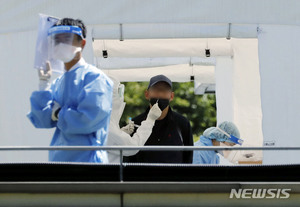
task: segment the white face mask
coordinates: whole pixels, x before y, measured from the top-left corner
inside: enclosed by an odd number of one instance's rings
[[[67,63],[74,59],[75,56],[77,52],[79,52],[83,49],[80,47],[76,47],[68,44],[60,43],[54,47],[54,49],[53,58],[56,59],[63,61],[65,63]]]

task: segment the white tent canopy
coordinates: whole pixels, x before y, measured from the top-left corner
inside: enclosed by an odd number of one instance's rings
[[[215,84],[214,75],[214,67],[216,64],[216,57],[222,56],[227,57],[233,57],[233,52],[230,42],[224,38],[220,39],[202,39],[151,39],[127,40],[123,41],[115,40],[96,40],[93,42],[94,54],[97,66],[102,69],[108,74],[116,77],[121,81],[148,81],[153,76],[159,74],[163,74],[169,77],[172,81],[179,82],[189,82],[193,77],[198,84],[197,89],[202,84]],[[209,49],[211,57],[206,57],[205,50]],[[103,51],[107,52],[108,58],[103,58]]]
[[[149,58],[112,58],[98,58],[97,56],[96,60],[96,64],[103,69],[123,69],[144,68],[158,67],[165,66],[183,64],[189,64],[190,66],[199,65],[213,66],[217,63],[216,62],[215,58],[211,58],[191,57],[181,57]]]
[[[86,2],[79,0],[47,0],[43,1],[35,0],[27,0],[23,1],[15,0],[2,0],[0,12],[0,33],[6,33],[36,30],[38,21],[37,14],[42,13],[60,17],[71,17],[83,19],[87,25],[95,26],[100,25],[105,25],[111,29],[118,31],[118,27],[110,27],[110,25],[117,25],[122,24],[135,25],[139,24],[145,27],[149,24],[161,25],[168,24],[174,24],[173,28],[177,28],[176,24],[196,24],[226,24],[230,23],[235,24],[264,24],[287,25],[300,25],[299,9],[300,3],[298,0],[253,0],[249,1],[231,0],[188,0],[184,1],[178,0],[168,0],[164,1],[158,0],[147,1],[131,0],[118,0],[113,2],[109,0],[90,0]],[[151,33],[155,32],[155,28],[150,29]],[[186,30],[176,29],[183,33]],[[225,25],[225,36],[227,30]],[[120,38],[118,36],[111,38]],[[168,35],[172,34],[171,30]],[[190,30],[185,33],[192,32]]]
[[[183,38],[222,38],[226,37],[251,38],[256,37],[257,33],[256,31],[257,27],[257,24],[234,24],[230,23],[222,24],[203,24],[179,23],[175,24],[169,23],[160,23],[152,24],[148,23],[146,24],[127,24],[97,25],[93,26],[92,34],[94,38],[101,39],[117,39],[121,40],[128,39],[142,39]]]
[[[117,74],[124,81],[145,81],[157,73],[167,74],[174,81],[189,81],[191,76],[195,76],[195,91],[200,93],[215,84],[217,100],[217,122],[228,120],[237,124],[247,145],[261,146],[265,143],[277,146],[300,146],[296,131],[299,123],[297,108],[300,98],[296,91],[300,88],[299,71],[300,60],[297,56],[299,48],[300,0],[254,0],[250,1],[230,0],[189,0],[185,1],[173,0],[161,1],[157,0],[149,1],[127,0],[112,1],[106,0],[68,0],[64,1],[58,0],[2,0],[0,10],[0,43],[2,49],[0,53],[0,87],[1,91],[0,112],[0,145],[49,145],[54,130],[35,129],[25,116],[29,109],[29,97],[32,91],[37,89],[38,79],[33,64],[38,25],[38,14],[42,13],[58,17],[69,17],[82,19],[88,27],[87,45],[84,51],[86,61],[104,68],[106,73]],[[47,161],[47,154],[34,152],[8,152],[0,154],[0,161]],[[263,157],[264,164],[281,163],[298,163],[299,152],[283,152],[279,159],[277,152],[267,151]],[[204,53],[208,44],[211,54],[211,58],[206,58]],[[102,52],[106,48],[109,58],[102,58]]]
[[[102,51],[107,49],[108,53],[108,57],[142,58],[146,58],[181,57],[206,57],[205,53],[205,49],[210,49],[210,53],[212,57],[219,56],[233,56],[232,49],[230,42],[224,38],[220,39],[203,39],[197,38],[199,39],[145,39],[120,41],[118,40],[95,40],[93,43],[94,55],[98,57],[102,57]]]

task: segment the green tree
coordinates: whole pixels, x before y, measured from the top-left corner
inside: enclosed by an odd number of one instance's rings
[[[174,100],[170,104],[173,110],[181,114],[187,118],[190,122],[193,132],[195,142],[207,127],[216,126],[216,103],[215,94],[194,95],[194,82],[188,82],[186,83],[173,83],[173,90],[175,94]],[[149,105],[149,101],[144,98],[144,93],[148,86],[148,82],[129,82],[124,84],[125,86],[125,92],[124,97],[126,104],[124,112],[122,116],[120,125],[123,126],[127,124],[129,117],[134,117],[144,112]]]

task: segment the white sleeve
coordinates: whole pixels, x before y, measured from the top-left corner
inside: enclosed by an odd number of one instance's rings
[[[144,145],[151,134],[152,133],[152,129],[154,125],[154,121],[148,120],[146,120],[141,123],[141,125],[133,135],[132,137],[126,133],[122,131],[119,127],[114,125],[115,124],[111,124],[107,141],[107,145],[110,146],[142,146]],[[123,151],[123,155],[126,156],[130,156],[135,154],[140,150],[126,150],[128,151]]]

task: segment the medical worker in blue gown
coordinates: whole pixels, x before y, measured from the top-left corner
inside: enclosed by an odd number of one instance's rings
[[[86,63],[81,54],[86,42],[86,28],[82,21],[68,18],[64,18],[56,23],[48,32],[50,58],[58,59],[64,62],[65,68],[65,73],[51,84],[49,82],[51,75],[51,67],[49,63],[46,63],[48,69],[39,71],[40,82],[39,86],[40,90],[33,92],[30,98],[31,106],[31,111],[27,116],[36,128],[56,128],[51,144],[51,146],[102,146],[106,141],[108,130],[112,105],[112,100],[113,82],[101,71],[95,67]],[[108,162],[106,152],[102,151],[49,151],[49,161],[87,162],[104,163]]]
[[[221,142],[227,145],[232,146],[236,144],[242,145],[243,141],[243,140],[239,138],[240,134],[238,128],[231,122],[226,121],[215,127],[211,127],[205,130],[203,134],[203,135],[200,136],[200,140],[194,143],[194,146],[220,146]],[[213,150],[205,151],[207,150],[195,150],[193,156],[193,164],[229,164],[229,161],[225,160],[221,153],[218,152]],[[223,161],[220,163],[221,159]]]

